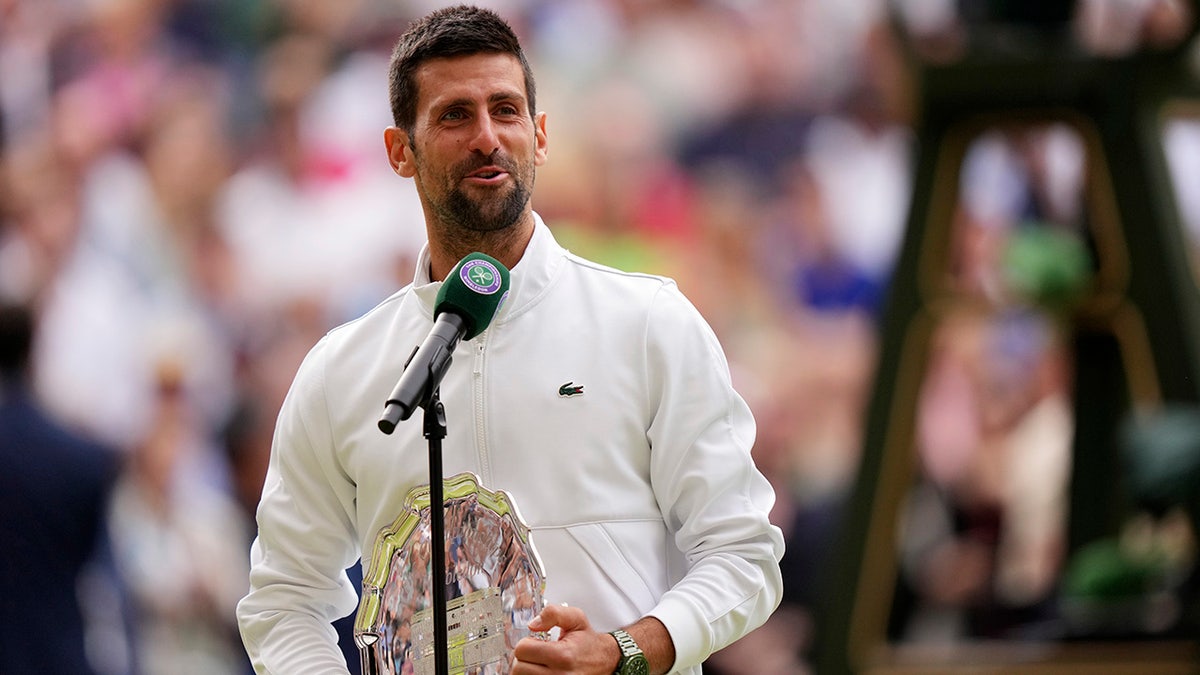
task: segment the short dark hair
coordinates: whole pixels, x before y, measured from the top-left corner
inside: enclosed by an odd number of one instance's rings
[[[523,69],[526,92],[531,116],[535,114],[535,84],[532,70],[515,33],[509,24],[493,11],[465,5],[460,5],[437,10],[414,22],[396,43],[389,66],[389,97],[395,125],[411,134],[415,125],[417,94],[415,72],[423,63],[431,59],[487,53],[511,54],[517,58]]]

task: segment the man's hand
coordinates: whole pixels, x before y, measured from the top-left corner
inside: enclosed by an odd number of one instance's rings
[[[549,605],[527,625],[533,631],[548,631],[557,626],[561,630],[558,641],[546,641],[531,637],[524,638],[514,647],[514,658],[511,675],[553,674],[564,675],[613,675],[620,659],[620,651],[615,640],[610,634],[593,631],[583,609],[559,605]]]

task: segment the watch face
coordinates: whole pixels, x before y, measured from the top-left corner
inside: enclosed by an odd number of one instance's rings
[[[649,669],[648,662],[643,654],[637,654],[630,658],[621,672],[621,675],[649,675]]]

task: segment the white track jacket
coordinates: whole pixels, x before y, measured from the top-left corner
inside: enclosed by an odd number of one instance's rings
[[[672,635],[677,655],[673,672],[699,674],[702,660],[764,622],[780,601],[783,536],[767,519],[775,494],[750,459],[756,427],[749,408],[732,387],[727,362],[712,330],[671,280],[649,275],[624,273],[581,259],[560,247],[539,217],[535,234],[511,277],[510,295],[484,333],[459,344],[440,389],[449,431],[442,448],[444,476],[471,471],[489,488],[512,494],[546,569],[546,600],[583,608],[595,630],[610,631],[650,614],[660,619]],[[396,520],[412,487],[428,483],[428,448],[419,411],[386,436],[376,424],[409,355],[431,330],[438,282],[429,282],[428,251],[424,251],[414,281],[362,317],[331,331],[311,350],[299,370],[279,415],[251,553],[250,591],[237,608],[242,635],[257,671],[282,675],[346,672],[330,622],[356,610],[356,592],[342,571],[361,557],[368,562],[378,533]],[[560,396],[562,385],[581,388],[581,394]]]

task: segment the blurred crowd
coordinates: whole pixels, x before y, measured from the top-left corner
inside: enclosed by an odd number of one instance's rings
[[[92,665],[101,673],[243,673],[246,669],[232,610],[245,589],[253,521],[277,410],[301,358],[325,331],[373,306],[409,281],[425,229],[413,186],[390,172],[381,133],[390,123],[385,70],[393,41],[412,19],[443,3],[430,0],[0,0],[0,299],[31,304],[38,320],[30,375],[39,400],[64,426],[110,449],[122,467],[107,508],[105,565],[81,584]],[[780,493],[774,517],[789,537],[787,598],[753,672],[802,673],[811,627],[807,611],[838,507],[855,469],[876,344],[875,326],[907,215],[913,152],[911,86],[885,0],[577,0],[506,0],[482,3],[500,10],[522,37],[538,80],[539,106],[548,113],[549,162],[539,173],[534,205],[566,247],[613,266],[672,275],[711,323],[728,352],[735,381],[759,419],[758,462]],[[941,341],[949,358],[928,398],[946,403],[960,428],[932,424],[929,445],[951,459],[992,424],[1009,424],[1066,387],[1053,338],[1040,321],[1005,318],[990,342],[969,320]],[[1054,130],[1018,138],[998,135],[982,140],[963,179],[963,204],[964,276],[985,291],[1002,234],[1031,219],[1058,219],[1078,229],[1079,147]],[[954,386],[991,390],[997,382],[971,380],[994,353],[1005,350],[1003,385],[1031,386],[998,421],[963,413]],[[912,0],[899,3],[917,31],[945,32],[956,2]],[[1101,15],[1087,25],[1100,37],[1134,25]],[[1048,434],[1061,445],[1062,409],[1050,406]],[[737,658],[715,658],[713,672],[739,673]],[[1181,129],[1177,135],[1195,147],[1197,134]]]

